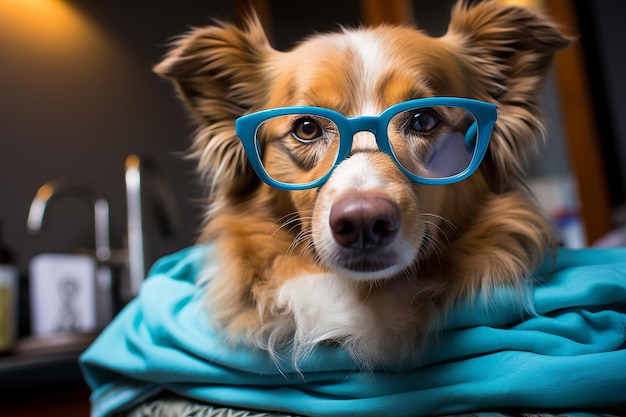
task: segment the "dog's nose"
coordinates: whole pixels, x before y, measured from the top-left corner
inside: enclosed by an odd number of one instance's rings
[[[400,224],[400,216],[398,206],[392,201],[386,198],[378,196],[356,195],[350,195],[342,198],[334,204],[330,211],[329,224],[335,241],[343,247],[364,250],[384,247],[390,243],[398,233]]]

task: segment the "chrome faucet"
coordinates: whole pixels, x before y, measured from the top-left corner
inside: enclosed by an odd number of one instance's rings
[[[95,234],[95,257],[98,262],[95,279],[96,289],[96,325],[101,329],[112,319],[115,301],[113,297],[113,279],[110,261],[111,260],[109,203],[106,199],[87,186],[80,183],[61,179],[48,182],[39,188],[31,204],[27,220],[27,229],[31,234],[40,234],[49,204],[62,196],[77,196],[85,200],[93,206],[94,212]]]
[[[33,234],[40,234],[49,203],[65,195],[72,195],[80,197],[93,205],[95,218],[95,257],[103,267],[124,263],[127,271],[127,281],[123,276],[119,288],[118,300],[124,302],[136,295],[146,275],[146,263],[151,260],[148,252],[145,214],[147,207],[154,216],[156,225],[163,236],[175,235],[183,227],[171,186],[151,162],[136,155],[129,155],[125,162],[125,179],[127,203],[127,246],[125,251],[115,251],[113,258],[110,242],[109,204],[107,200],[86,185],[76,182],[60,179],[48,182],[39,188],[31,204],[27,222],[27,230]]]
[[[146,244],[147,234],[145,228],[146,221],[144,217],[146,202],[149,202],[152,210],[157,216],[157,225],[160,229],[161,234],[166,236],[175,234],[182,228],[180,216],[177,207],[175,198],[169,183],[149,161],[133,154],[127,157],[125,163],[125,177],[127,204],[127,231],[129,286],[130,296],[137,295],[140,286],[146,275],[146,264],[149,259],[148,249]]]
[[[103,262],[107,262],[111,259],[110,232],[109,203],[106,199],[85,185],[61,179],[51,181],[41,186],[38,190],[31,204],[27,221],[27,228],[30,233],[37,234],[41,232],[48,205],[53,201],[65,195],[71,195],[81,197],[94,207],[95,237],[95,256],[98,261]]]

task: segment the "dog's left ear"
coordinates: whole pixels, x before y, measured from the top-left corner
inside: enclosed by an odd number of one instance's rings
[[[467,59],[467,70],[480,85],[475,90],[479,92],[486,92],[487,96],[480,98],[498,105],[498,118],[490,146],[490,157],[496,166],[494,171],[504,182],[522,175],[524,162],[529,152],[535,145],[535,138],[543,133],[542,121],[538,117],[539,112],[538,97],[546,74],[551,64],[556,51],[570,44],[572,40],[562,34],[549,19],[527,8],[508,6],[491,1],[484,1],[472,6],[461,0],[453,10],[449,27],[444,39],[457,46]]]
[[[235,119],[260,106],[267,96],[268,83],[265,77],[264,66],[271,56],[277,52],[270,45],[257,15],[251,14],[243,28],[219,22],[213,26],[193,29],[179,38],[164,59],[153,68],[155,72],[173,82],[179,95],[199,124],[192,146],[192,157],[198,161],[198,169],[209,185],[213,201],[240,196],[258,181],[248,164],[243,148],[235,134]]]

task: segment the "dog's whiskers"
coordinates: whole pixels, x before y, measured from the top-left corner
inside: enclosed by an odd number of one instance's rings
[[[424,220],[424,224],[425,224],[429,225],[438,230],[439,234],[440,235],[445,239],[448,245],[452,244],[447,234],[443,229],[443,228],[433,222]],[[435,234],[429,232],[427,227],[426,234],[426,235],[430,237],[435,238]]]
[[[286,252],[290,255],[293,255],[297,248],[301,249],[303,253],[311,250],[313,246],[311,236],[311,230],[302,229],[302,221],[311,220],[313,216],[302,216],[301,213],[293,212],[280,218],[281,223],[270,236],[268,240],[270,240],[275,237],[280,231],[284,231],[288,234],[292,234],[296,230],[298,230]]]
[[[429,247],[431,248],[434,255],[436,257],[439,269],[440,271],[442,268],[442,256],[444,255],[444,251],[440,243],[437,238],[429,234],[425,234],[425,238]]]
[[[270,239],[274,237],[278,232],[287,227],[289,227],[286,232],[290,232],[299,227],[301,223],[301,220],[297,213],[290,213],[280,218],[279,220],[281,223],[272,234],[270,237]]]
[[[459,231],[458,227],[453,223],[449,220],[443,216],[432,213],[423,213],[423,216],[428,216],[433,217],[447,224],[455,233]],[[441,227],[437,226],[440,231],[445,235]],[[429,223],[435,226],[436,226],[434,222]]]
[[[311,249],[313,244],[312,239],[311,231],[307,230],[301,230],[294,238],[291,243],[288,249],[288,254],[292,255],[299,246],[303,252]]]
[[[440,238],[441,236],[445,241],[447,246],[451,246],[451,241],[446,232],[442,227],[434,222],[425,220],[424,224],[431,226],[430,229],[436,229],[439,233],[432,233],[427,226],[424,238],[425,247],[430,248],[436,257],[440,271],[442,266],[442,257],[445,253],[444,244]],[[454,224],[442,216],[431,213],[426,213],[423,215],[433,217],[442,221],[452,228],[455,233],[458,229]]]
[[[405,268],[403,274],[409,279],[416,277],[419,275],[419,267],[417,262],[413,262]],[[418,259],[421,257],[422,253],[421,247],[417,252],[416,257]]]

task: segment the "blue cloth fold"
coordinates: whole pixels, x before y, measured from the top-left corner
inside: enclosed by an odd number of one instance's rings
[[[422,416],[507,408],[568,409],[626,406],[626,249],[560,250],[536,272],[545,277],[530,290],[528,299],[522,306],[515,292],[502,289],[491,297],[457,308],[448,317],[448,328],[438,340],[427,349],[420,364],[402,372],[359,372],[347,353],[340,348],[327,346],[318,348],[294,369],[288,352],[280,363],[275,363],[265,352],[225,343],[212,328],[196,281],[204,270],[217,262],[213,245],[190,247],[161,259],[153,267],[138,296],[114,320],[80,358],[85,378],[92,389],[92,417],[105,417],[130,408],[162,392],[168,391],[188,398],[225,406],[317,416]]]

